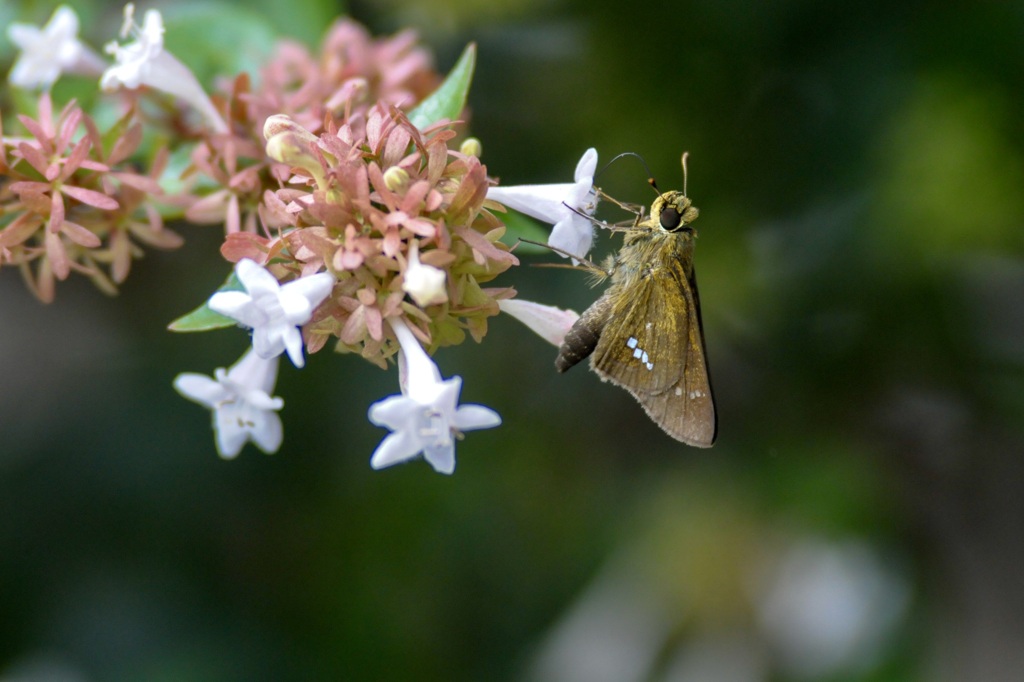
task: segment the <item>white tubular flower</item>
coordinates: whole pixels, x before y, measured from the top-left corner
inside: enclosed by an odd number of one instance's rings
[[[442,381],[438,367],[429,357],[404,322],[399,319],[390,319],[390,323],[401,345],[400,361],[405,363],[405,377],[401,382],[402,394],[388,397],[371,405],[368,417],[373,424],[386,427],[392,431],[380,444],[371,457],[371,468],[379,469],[412,459],[421,453],[429,464],[439,473],[452,474],[455,467],[454,440],[465,431],[495,427],[501,423],[501,417],[494,411],[482,405],[457,405],[463,379],[457,376]]]
[[[278,411],[284,406],[281,397],[272,397],[278,369],[279,358],[262,359],[251,348],[231,369],[217,368],[213,379],[199,373],[180,373],[174,381],[174,387],[182,396],[212,410],[216,444],[221,457],[227,459],[235,458],[247,441],[251,441],[266,454],[273,454],[278,450],[283,440],[283,427]]]
[[[124,13],[125,20],[120,34],[122,38],[133,37],[135,41],[122,46],[114,40],[105,47],[106,51],[115,57],[116,63],[105,71],[100,82],[102,90],[110,91],[122,86],[131,89],[146,86],[165,92],[186,102],[198,110],[215,133],[224,133],[228,131],[228,127],[190,70],[170,53],[163,49],[164,28],[161,14],[156,10],[147,10],[141,27],[134,22],[134,5],[130,3],[125,6]]]
[[[55,11],[46,25],[41,28],[28,24],[12,23],[7,27],[8,38],[22,51],[9,74],[8,79],[12,86],[26,89],[43,88],[47,89],[65,72],[93,76],[101,74],[106,66],[103,59],[78,39],[79,23],[77,15],[70,7],[60,6]]]
[[[499,308],[524,324],[548,342],[556,346],[560,346],[569,330],[579,318],[579,314],[572,310],[564,310],[556,307],[520,299],[508,299],[498,301]]]
[[[554,226],[548,240],[549,245],[574,256],[583,257],[589,252],[593,241],[593,227],[589,216],[593,215],[597,205],[597,195],[593,187],[593,176],[597,165],[598,155],[593,147],[584,153],[577,166],[573,183],[561,183],[541,185],[526,185],[503,187],[490,187],[487,192],[487,198]]]
[[[331,293],[336,278],[329,273],[320,273],[289,282],[282,286],[272,274],[252,260],[244,259],[236,263],[235,272],[246,291],[223,291],[215,293],[208,302],[209,308],[253,329],[253,346],[256,354],[265,359],[275,357],[286,351],[296,368],[304,365],[302,336],[298,327],[309,321],[315,308]]]
[[[418,251],[418,246],[414,240],[410,248],[408,264],[403,275],[402,289],[421,307],[446,302],[448,298],[446,286],[446,273],[442,270],[430,265],[425,265],[420,262]]]

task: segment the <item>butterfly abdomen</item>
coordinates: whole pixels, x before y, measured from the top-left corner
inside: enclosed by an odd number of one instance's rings
[[[610,310],[610,300],[607,293],[585,311],[567,333],[559,349],[555,364],[556,368],[560,373],[565,371],[590,356],[596,347],[600,337],[601,332],[607,321]]]

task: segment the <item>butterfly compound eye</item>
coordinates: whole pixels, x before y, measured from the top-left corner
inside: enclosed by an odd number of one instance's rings
[[[663,209],[660,214],[660,223],[662,228],[668,231],[675,231],[680,227],[681,221],[681,215],[676,208],[670,206]]]

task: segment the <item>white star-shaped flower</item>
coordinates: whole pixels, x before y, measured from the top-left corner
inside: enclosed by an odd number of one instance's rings
[[[236,263],[235,272],[246,291],[224,291],[215,293],[208,302],[209,308],[253,329],[253,348],[261,358],[273,358],[285,351],[296,367],[304,366],[302,335],[298,327],[309,321],[315,308],[331,293],[336,278],[328,272],[304,277],[281,285],[272,274],[252,260],[244,259]]]
[[[409,460],[422,453],[427,462],[439,473],[452,474],[455,467],[454,440],[465,431],[495,427],[501,423],[501,417],[494,411],[482,405],[457,405],[463,379],[457,376],[442,381],[438,368],[429,357],[403,321],[393,318],[390,323],[401,345],[400,365],[404,361],[404,379],[402,383],[402,394],[391,396],[375,403],[368,409],[371,423],[388,428],[393,432],[380,443],[371,458],[371,467],[378,469]]]
[[[11,23],[7,28],[8,38],[22,51],[8,76],[9,82],[14,86],[27,89],[48,88],[65,72],[93,75],[100,73],[106,65],[100,57],[78,39],[79,23],[77,15],[70,7],[60,6],[54,12],[47,24],[42,28],[22,23]]]
[[[590,219],[596,209],[598,198],[593,186],[593,178],[599,156],[594,148],[590,148],[582,156],[576,168],[573,183],[563,183],[498,187],[490,187],[487,192],[487,198],[554,226],[548,240],[548,244],[568,254],[582,258],[589,252],[593,241],[593,226]]]
[[[124,21],[120,34],[123,39],[130,35],[136,39],[123,47],[114,40],[106,45],[106,51],[115,57],[116,63],[103,74],[101,84],[102,90],[113,90],[120,86],[132,89],[138,88],[149,80],[153,71],[160,68],[158,60],[163,53],[163,40],[164,28],[161,12],[151,9],[146,11],[141,28],[134,21],[134,4],[130,3],[124,7]]]
[[[214,414],[215,439],[220,456],[226,459],[234,458],[249,440],[265,453],[272,454],[279,449],[283,438],[283,426],[278,412],[283,406],[283,399],[271,396],[276,379],[279,359],[263,359],[250,349],[231,369],[218,368],[213,378],[198,373],[181,373],[174,379],[174,386],[181,395],[212,410]]]
[[[146,86],[165,92],[181,99],[195,108],[206,120],[215,133],[228,132],[228,127],[192,72],[168,51],[164,50],[163,40],[164,28],[162,17],[159,11],[151,9],[146,11],[141,27],[134,22],[134,5],[130,3],[125,6],[121,38],[133,37],[134,41],[122,46],[114,40],[105,47],[106,51],[114,56],[116,63],[105,71],[100,82],[101,88],[108,92],[122,86],[131,89]]]

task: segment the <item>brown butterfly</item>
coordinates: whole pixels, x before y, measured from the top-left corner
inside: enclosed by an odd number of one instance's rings
[[[625,228],[624,245],[607,267],[597,271],[612,280],[608,290],[583,313],[564,338],[555,365],[561,373],[591,355],[591,368],[603,379],[627,389],[641,404],[649,416],[671,436],[691,446],[710,447],[717,437],[717,415],[709,374],[693,256],[697,233],[691,225],[699,213],[685,192],[671,191],[658,195],[646,220],[641,211],[632,225]]]

